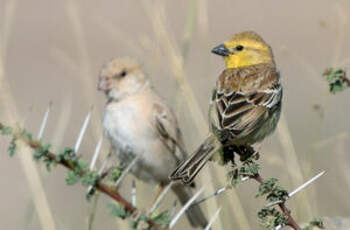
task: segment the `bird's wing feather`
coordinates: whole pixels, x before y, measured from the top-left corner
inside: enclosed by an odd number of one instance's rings
[[[187,157],[187,154],[185,150],[182,134],[178,126],[178,124],[172,111],[168,109],[162,104],[157,103],[153,105],[154,125],[155,129],[161,140],[168,149],[174,156],[178,162],[179,162]],[[178,148],[181,155],[177,155],[176,148]]]
[[[233,135],[238,136],[244,136],[253,131],[257,123],[263,122],[268,110],[280,102],[282,94],[282,89],[279,78],[279,74],[275,71],[274,67],[264,64],[234,69],[227,69],[221,74],[217,83],[217,89],[215,101],[216,102],[218,117],[220,122],[221,128],[231,130]]]

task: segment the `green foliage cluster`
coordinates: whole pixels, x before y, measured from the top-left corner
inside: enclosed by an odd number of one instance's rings
[[[275,178],[270,178],[263,181],[259,175],[260,165],[256,162],[259,158],[259,154],[256,153],[242,161],[241,167],[236,167],[228,173],[231,181],[231,185],[235,186],[243,181],[244,178],[252,178],[257,179],[260,183],[256,197],[265,197],[267,201],[271,204],[271,206],[262,208],[257,214],[261,225],[265,228],[270,229],[279,226],[279,225],[284,226],[289,224],[286,214],[272,206],[283,203],[288,199],[288,191],[278,184],[278,180]],[[322,220],[318,218],[311,221],[309,225],[302,230],[311,230],[315,226],[323,228]]]
[[[255,196],[258,197],[265,196],[266,194],[266,200],[268,200],[270,202],[282,201],[283,202],[288,199],[288,193],[282,186],[278,185],[278,180],[275,178],[269,178],[271,179],[266,179],[263,183],[259,185],[258,194]]]
[[[16,148],[16,140],[17,139],[13,138],[10,143],[9,148],[8,147],[9,154],[11,157],[14,156]]]
[[[253,178],[259,175],[260,165],[256,162],[259,158],[259,154],[255,154],[243,161],[241,166],[234,169],[230,172],[231,183],[234,187],[241,182],[243,178],[248,177]],[[264,181],[259,187],[256,197],[266,196],[266,198],[269,202],[284,201],[288,198],[288,193],[282,186],[278,185],[278,180],[275,178],[271,178]],[[261,222],[261,225],[267,228],[271,228],[275,227],[279,225],[284,225],[288,223],[288,221],[284,213],[274,208],[263,208],[258,212],[258,216]]]
[[[109,177],[113,182],[116,182],[121,176],[125,168],[121,167],[115,167],[110,174]]]
[[[310,230],[314,229],[314,227],[320,228],[321,229],[325,229],[325,227],[321,218],[314,218],[307,226],[302,229],[305,230]]]
[[[150,217],[144,213],[140,213],[137,215],[133,216],[133,217],[130,223],[130,228],[135,229],[152,230],[153,228],[149,223],[148,221],[151,220],[158,225],[163,228],[167,228],[171,220],[171,216],[169,211],[165,210],[167,211],[159,212],[153,212],[151,216],[152,217]],[[119,217],[117,218],[125,219],[131,216],[131,213],[127,211],[124,207],[116,203],[109,203],[108,206],[110,210],[110,215],[114,217]]]
[[[231,185],[235,186],[241,182],[242,182],[243,178],[248,177],[253,177],[257,175],[258,175],[260,167],[259,166],[255,161],[256,160],[260,157],[258,156],[260,155],[256,154],[243,161],[241,167],[235,168],[231,171],[229,173],[229,177],[231,180]]]
[[[5,135],[9,136],[7,135],[12,135],[13,131],[13,129],[11,127],[5,126],[1,124],[0,123],[1,134],[7,136]]]
[[[343,69],[339,68],[334,68],[330,67],[332,68],[328,68],[324,71],[323,75],[326,79],[329,85],[329,88],[330,92],[334,94],[342,91],[350,86],[350,80],[346,78],[346,73]]]
[[[82,185],[87,187],[88,186],[95,186],[99,178],[98,174],[96,172],[88,170],[88,164],[77,156],[72,148],[67,147],[62,151],[58,154],[57,154],[55,158],[48,154],[51,146],[49,145],[39,145],[35,150],[33,155],[34,159],[38,162],[42,160],[46,165],[47,169],[49,170],[55,165],[61,163],[65,163],[72,169],[68,171],[65,180],[68,185],[73,185],[81,181]]]
[[[88,170],[88,163],[77,156],[72,148],[68,147],[67,147],[57,155],[55,159],[54,163],[59,163],[66,162],[69,166],[72,169],[68,171],[68,172],[65,179],[67,184],[69,185],[73,185],[79,182],[80,181],[83,186],[87,187],[92,186],[91,189],[87,195],[87,199],[90,199],[93,194],[95,193],[96,189],[96,185],[98,182],[100,178],[99,174],[95,171],[92,171]]]
[[[62,151],[56,155],[55,155],[50,152],[51,144],[43,144],[33,139],[31,134],[24,130],[20,132],[16,132],[10,127],[5,126],[0,123],[0,131],[2,135],[11,136],[12,140],[9,149],[10,155],[13,156],[16,149],[16,140],[20,138],[25,139],[28,144],[34,147],[33,159],[38,162],[45,162],[48,171],[58,164],[62,164],[68,167],[69,169],[65,179],[68,185],[73,185],[79,182],[86,187],[92,186],[87,195],[87,199],[90,199],[93,194],[95,193],[97,184],[101,178],[98,172],[89,170],[87,162],[83,161],[74,151],[74,149],[67,147]],[[135,229],[152,230],[153,228],[149,223],[150,220],[162,227],[167,227],[171,219],[170,215],[168,211],[165,211],[158,214],[154,212],[151,217],[150,217],[143,213],[132,219],[131,224],[132,228]],[[125,209],[122,205],[116,203],[109,205],[111,215],[123,219],[130,217],[131,213]],[[108,179],[115,182],[119,179],[123,172],[124,168],[120,167],[115,167],[108,175]]]
[[[167,228],[172,218],[170,212],[168,211],[165,211],[152,215],[152,218],[156,224],[157,223],[160,226],[164,228]]]
[[[132,229],[152,230],[153,230],[153,227],[147,222],[150,220],[151,220],[159,226],[165,229],[167,229],[171,220],[171,216],[169,211],[165,210],[167,211],[165,211],[158,213],[154,212],[149,218],[145,213],[142,213],[135,218],[131,221],[130,225]]]
[[[52,145],[48,144],[46,145],[41,145],[36,149],[35,150],[33,156],[34,160],[38,162],[39,162],[42,158],[45,163],[47,170],[50,171],[50,170],[55,163],[56,163],[54,159],[51,158],[46,156],[46,153],[50,151],[49,150],[51,146]]]
[[[288,220],[285,215],[285,214],[277,210],[276,208],[272,207],[267,207],[269,208],[264,208],[259,211],[258,214],[258,218],[260,219],[261,223],[262,226],[268,229],[271,229],[275,227],[280,225],[284,226],[284,225],[288,224]]]
[[[13,133],[13,129],[11,127],[5,126],[4,125],[0,123],[1,134],[5,136],[11,136]],[[16,139],[17,138],[13,137],[10,143],[8,150],[11,157],[14,156],[16,147]]]
[[[270,179],[266,179],[263,183],[259,185],[258,193],[256,197],[266,196],[266,200],[270,202],[284,202],[288,197],[288,193],[282,186],[278,185],[278,180],[275,178],[268,178]],[[272,207],[268,207],[261,209],[258,213],[258,217],[261,221],[262,226],[269,228],[275,227],[279,225],[285,226],[288,222],[287,218],[286,218],[285,214]]]
[[[259,158],[259,155],[256,153],[243,161],[241,166],[232,170],[229,174],[231,179],[231,183],[234,187],[241,182],[243,178],[249,177],[250,178],[255,178],[259,175],[260,165],[256,162]],[[266,200],[270,202],[274,202],[279,201],[284,202],[288,197],[288,193],[282,186],[278,185],[278,180],[275,178],[266,179],[262,184],[260,184],[256,197],[266,196]],[[258,216],[261,222],[261,225],[266,228],[271,228],[275,227],[279,225],[284,225],[288,223],[288,221],[284,213],[272,207],[262,208],[258,213]]]
[[[32,134],[28,133],[24,128],[21,132],[15,133],[15,132],[13,128],[8,126],[4,126],[4,125],[0,123],[0,126],[1,134],[5,136],[11,136],[12,138],[10,145],[8,149],[9,153],[11,157],[14,156],[16,148],[16,142],[19,136],[26,138],[27,140],[31,142],[33,141]]]
[[[110,210],[110,215],[113,217],[118,217],[122,219],[124,219],[130,216],[132,214],[130,213],[126,210],[125,209],[124,207],[119,204],[115,203],[111,203],[109,204],[108,205],[108,206]]]
[[[95,190],[95,187],[100,177],[97,172],[88,170],[88,164],[77,156],[72,148],[67,147],[62,151],[54,157],[52,154],[50,156],[50,144],[41,144],[40,142],[33,140],[32,135],[25,130],[23,130],[17,133],[14,132],[13,128],[5,126],[0,123],[1,134],[7,136],[12,136],[9,148],[9,153],[11,157],[15,154],[16,146],[16,141],[19,137],[26,139],[30,143],[35,143],[37,146],[34,151],[33,156],[34,160],[38,162],[43,161],[45,164],[48,171],[50,171],[52,167],[60,163],[64,163],[69,166],[70,170],[68,172],[65,180],[68,185],[73,185],[81,181],[82,185],[86,187],[92,186],[92,189],[89,195],[91,196]]]

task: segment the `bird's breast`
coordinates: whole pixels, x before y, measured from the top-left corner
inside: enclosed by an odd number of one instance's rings
[[[120,161],[124,164],[128,165],[135,156],[140,156],[140,158],[131,171],[139,178],[146,181],[152,180],[159,181],[167,181],[171,170],[175,165],[175,161],[172,155],[168,151],[163,142],[159,138],[154,129],[150,120],[150,111],[136,102],[112,105],[107,105],[104,115],[103,122],[104,131],[110,140],[113,147],[119,151],[116,152]],[[169,167],[164,167],[166,165]]]
[[[107,107],[104,114],[103,124],[105,133],[111,140],[113,146],[119,149],[125,150],[129,151],[136,148],[142,144],[143,136],[144,132],[148,129],[147,124],[148,123],[142,122],[142,118],[138,109],[131,105],[123,104],[118,105],[108,106]]]

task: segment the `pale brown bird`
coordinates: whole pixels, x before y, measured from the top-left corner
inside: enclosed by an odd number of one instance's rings
[[[282,93],[282,86],[280,80],[280,76],[276,68],[271,48],[258,34],[252,31],[238,33],[229,40],[214,48],[212,52],[223,57],[227,68],[222,72],[217,81],[209,111],[210,131],[210,135],[203,143],[188,159],[178,166],[170,176],[171,180],[181,180],[185,183],[190,183],[209,159],[219,159],[223,163],[227,162],[226,150],[230,148],[238,152],[250,149],[252,144],[261,141],[275,130],[280,116]],[[230,157],[233,158],[232,152]]]
[[[121,162],[126,165],[130,163],[136,156],[141,156],[131,170],[136,177],[148,183],[155,183],[163,187],[170,182],[168,176],[173,168],[187,157],[184,147],[182,136],[177,121],[173,112],[152,88],[150,80],[145,75],[136,61],[129,58],[115,58],[104,65],[101,71],[99,78],[98,89],[104,91],[108,101],[104,111],[103,124],[104,130],[110,141],[112,147]],[[207,221],[199,206],[195,206],[186,213],[190,223],[194,226],[206,227]],[[186,203],[192,196],[192,192],[190,187],[185,187],[180,184],[174,184],[172,188],[182,204]]]

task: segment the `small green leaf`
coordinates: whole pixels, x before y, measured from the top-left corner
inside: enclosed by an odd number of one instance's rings
[[[123,207],[119,204],[109,203],[111,204],[108,204],[109,209],[110,207],[110,215],[115,217],[119,217],[123,219],[124,219],[131,215],[130,214],[128,211],[126,211],[124,207]]]
[[[86,173],[82,178],[81,183],[82,181],[82,185],[86,187],[91,186],[95,186],[98,180],[99,180],[99,176],[97,172],[93,171]]]
[[[320,218],[314,218],[310,223],[310,225],[315,226],[322,229],[326,228],[324,226],[323,220]]]
[[[15,153],[16,147],[16,142],[15,144],[16,140],[14,137],[10,143],[10,145],[8,149],[10,157],[13,157]]]
[[[52,167],[55,162],[51,159],[50,158],[46,158],[44,161],[46,166],[46,168],[49,172],[50,171]]]
[[[123,172],[124,168],[120,167],[117,167],[112,170],[114,171],[112,171],[110,176],[111,180],[113,180],[115,182],[119,179]]]
[[[69,171],[68,172],[65,179],[67,184],[69,185],[73,185],[77,183],[78,181],[79,183],[80,177],[76,172],[75,172],[71,170]]]
[[[59,153],[56,157],[56,162],[61,164],[62,160],[66,160],[67,161],[72,160],[72,159],[74,155],[74,151],[73,149],[69,147],[65,147],[65,149]]]
[[[253,162],[248,169],[248,172],[254,175],[257,175],[259,171],[259,165],[254,162]]]
[[[303,230],[312,230],[314,226],[315,227],[322,229],[325,229],[325,227],[323,223],[323,220],[320,218],[315,218],[311,220],[309,224],[305,227],[304,226]]]
[[[266,180],[265,181],[264,183],[259,185],[258,194],[257,193],[256,197],[259,197],[272,192],[278,180],[275,178],[271,178]]]
[[[334,93],[340,92],[344,90],[349,87],[350,81],[346,76],[346,72],[343,69],[339,68],[333,69],[335,68],[329,68],[324,71],[323,75],[326,79],[329,85],[329,89],[331,93],[336,94]]]
[[[28,141],[31,141],[29,142],[33,141],[33,139],[32,134],[28,132],[24,129],[23,129],[21,133],[21,137],[22,136],[28,139]]]
[[[285,215],[281,212],[274,208],[268,207],[270,208],[265,208],[261,209],[258,213],[258,218],[260,219],[260,223],[263,227],[271,229],[279,225],[285,225],[289,222],[288,221]]]
[[[229,177],[231,178],[231,185],[235,187],[236,186],[241,182],[241,176],[238,169],[237,168],[233,170],[229,173]]]
[[[132,229],[136,229],[138,225],[138,222],[133,220],[131,221],[130,222],[130,226]]]
[[[171,220],[172,219],[169,211],[164,211],[160,213],[153,217],[152,218],[154,221],[156,223],[162,227],[163,228],[167,228]]]
[[[11,135],[13,130],[12,129],[11,127],[5,126],[4,126],[1,131],[1,134],[4,135]]]
[[[35,149],[34,154],[33,156],[35,161],[39,161],[45,154],[46,153],[48,152],[51,146],[52,145],[48,144],[46,145],[42,145]]]
[[[86,171],[88,168],[88,163],[80,159],[77,161],[76,167],[79,169],[76,169],[80,172]]]

